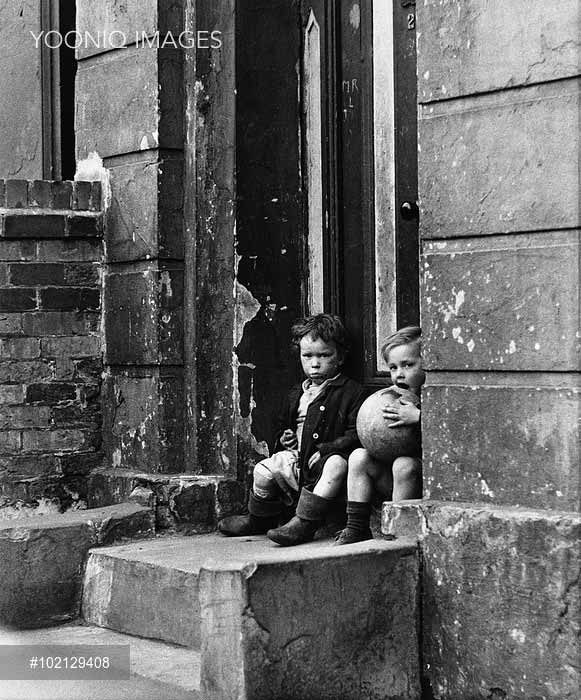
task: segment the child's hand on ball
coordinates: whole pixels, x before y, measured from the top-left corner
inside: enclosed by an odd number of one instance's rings
[[[386,406],[382,409],[383,415],[386,420],[394,421],[387,427],[394,428],[406,425],[412,425],[418,423],[420,419],[420,409],[415,406],[412,402],[404,399],[400,399],[399,406]]]

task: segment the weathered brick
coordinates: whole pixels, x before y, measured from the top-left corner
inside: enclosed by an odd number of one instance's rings
[[[54,430],[26,430],[22,431],[22,450],[25,452],[66,452],[74,450],[84,449],[90,441],[90,435],[79,429],[56,429]]]
[[[36,245],[36,260],[40,262],[44,261],[48,262],[71,261],[87,262],[100,261],[103,254],[103,245],[101,241],[96,239],[62,239],[60,240],[47,240],[39,241]]]
[[[8,264],[4,262],[0,262],[0,287],[6,287],[9,283],[9,268]]]
[[[20,450],[22,444],[20,431],[14,430],[5,430],[0,432],[0,451],[7,452],[12,452]]]
[[[79,264],[67,264],[65,267],[65,284],[70,285],[86,287],[95,286],[99,283],[99,265],[90,263],[86,264],[77,263]]]
[[[24,402],[25,386],[20,384],[4,384],[0,386],[0,404],[7,405],[20,404]]]
[[[91,191],[91,182],[85,181],[75,181],[73,184],[73,195],[72,208],[75,210],[88,210],[90,205]]]
[[[75,364],[71,358],[67,357],[57,357],[54,361],[54,379],[57,381],[67,381],[75,379]]]
[[[11,179],[6,181],[6,208],[24,208],[27,206],[28,198],[28,184],[26,180],[15,180]]]
[[[49,426],[51,419],[51,409],[47,406],[11,406],[8,408],[0,408],[0,430],[13,430],[17,428],[41,428]]]
[[[11,261],[17,261],[34,260],[36,253],[36,243],[30,240],[12,241],[0,240],[0,260]]]
[[[103,368],[103,363],[100,357],[96,358],[86,359],[75,361],[75,378],[82,380],[83,379],[100,379]]]
[[[26,395],[25,399],[26,403],[42,402],[48,404],[55,404],[64,401],[74,400],[77,396],[77,389],[74,384],[50,382],[51,383],[40,383],[30,384],[26,389]]]
[[[73,425],[95,429],[100,428],[101,422],[101,415],[100,408],[97,404],[86,405],[72,404],[65,406],[57,406],[52,409],[51,415],[55,426],[59,427],[72,427]]]
[[[96,332],[99,328],[100,318],[100,314],[91,312],[63,312],[43,311],[45,312],[28,313],[22,314],[22,328],[25,335],[36,336],[45,336],[82,335],[89,332]]]
[[[97,310],[100,306],[100,291],[96,289],[73,287],[69,288],[52,287],[40,290],[40,309],[69,311],[76,310],[80,311],[89,310]]]
[[[15,263],[10,265],[10,280],[13,285],[21,286],[52,285],[61,285],[65,284],[65,270],[63,264],[53,263]]]
[[[28,288],[23,288],[19,289],[0,289],[0,311],[24,311],[31,310],[36,308],[36,290]]]
[[[59,238],[65,236],[65,219],[64,215],[54,214],[16,215],[6,214],[4,218],[4,230],[3,234],[4,238]]]
[[[80,397],[81,401],[85,402],[89,402],[94,400],[99,397],[101,389],[101,383],[88,383],[86,384],[80,385]]]
[[[39,454],[41,455],[28,456],[12,455],[9,457],[0,458],[0,468],[4,467],[8,473],[12,476],[27,478],[51,474],[57,474],[59,470],[59,464],[57,458],[53,455]]]
[[[54,209],[72,209],[72,182],[68,181],[53,181],[51,184],[51,204]]]
[[[40,361],[4,361],[0,363],[0,383],[17,383],[28,384],[46,380],[52,378],[52,368],[49,363]]]
[[[40,357],[40,343],[39,339],[33,338],[13,338],[9,339],[0,340],[0,359],[28,360]]]
[[[64,475],[86,475],[102,465],[103,457],[102,453],[88,452],[75,452],[77,453],[58,456],[58,462],[61,470]]]
[[[43,357],[54,357],[56,358],[66,356],[70,358],[76,358],[93,357],[99,354],[101,349],[101,338],[97,336],[63,336],[54,338],[46,338],[41,340],[41,352]]]
[[[30,207],[50,208],[51,204],[51,182],[46,180],[36,180],[28,182],[28,202]]]
[[[67,217],[66,224],[66,235],[69,237],[100,237],[102,234],[102,216],[79,216],[71,215]]]
[[[14,314],[0,314],[0,334],[5,336],[22,334],[23,326],[23,319],[22,314],[12,313]]]

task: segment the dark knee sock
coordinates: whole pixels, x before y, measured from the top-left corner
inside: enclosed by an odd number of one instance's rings
[[[346,527],[350,530],[356,532],[368,532],[370,525],[371,508],[372,509],[371,503],[363,502],[347,501],[347,523]]]

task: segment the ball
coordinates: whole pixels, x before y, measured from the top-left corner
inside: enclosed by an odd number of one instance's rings
[[[387,405],[395,406],[400,404],[401,399],[412,402],[415,406],[419,405],[419,399],[414,393],[394,385],[387,388],[377,391],[364,401],[357,416],[356,427],[359,439],[361,443],[371,456],[382,462],[391,462],[400,456],[420,456],[420,438],[419,425],[407,425],[390,428],[390,423],[395,422],[384,417],[382,410]]]

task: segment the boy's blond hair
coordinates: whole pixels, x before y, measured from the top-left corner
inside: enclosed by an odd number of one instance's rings
[[[408,326],[398,330],[387,338],[381,349],[381,353],[385,361],[389,363],[389,353],[396,347],[409,344],[417,344],[418,350],[421,356],[421,328],[418,326]]]

